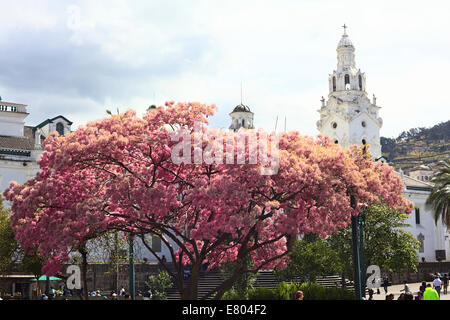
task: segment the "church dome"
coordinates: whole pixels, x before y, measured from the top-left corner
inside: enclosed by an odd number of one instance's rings
[[[350,39],[349,39],[347,34],[344,34],[341,39],[338,45],[338,48],[343,47],[353,47],[353,45]]]
[[[244,104],[240,104],[238,105],[234,108],[233,112],[251,112],[248,106],[242,105]]]

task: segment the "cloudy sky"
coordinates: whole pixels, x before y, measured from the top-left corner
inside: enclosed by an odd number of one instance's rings
[[[278,115],[278,129],[283,129],[286,116],[288,130],[298,130],[303,134],[314,135],[318,133],[315,124],[319,117],[320,97],[328,95],[328,76],[336,67],[336,48],[343,31],[341,27],[345,22],[349,36],[356,48],[356,64],[366,73],[368,95],[377,95],[377,103],[382,107],[380,114],[385,122],[380,135],[394,138],[402,131],[414,127],[428,127],[449,119],[450,92],[450,1],[395,1],[297,0],[155,1],[60,1],[19,1],[0,0],[3,14],[0,31],[0,95],[4,101],[28,104],[27,125],[36,125],[42,121],[60,114],[74,122],[74,127],[105,116],[105,109],[115,110],[136,109],[140,115],[151,104],[161,105],[167,100],[215,103],[220,109],[210,124],[226,129],[230,122],[228,114],[241,100],[241,81],[243,85],[243,101],[255,114],[255,125],[272,131]]]

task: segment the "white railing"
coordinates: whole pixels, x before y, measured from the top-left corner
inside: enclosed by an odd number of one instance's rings
[[[4,102],[0,101],[0,111],[15,112],[26,112],[26,105],[17,104],[13,103]]]

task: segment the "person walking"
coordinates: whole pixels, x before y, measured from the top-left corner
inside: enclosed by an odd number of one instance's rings
[[[426,288],[424,293],[423,294],[423,300],[440,300],[439,296],[436,290],[432,288],[430,284],[428,284]]]
[[[387,276],[385,276],[383,280],[383,285],[386,295],[388,292],[388,290],[389,280]]]
[[[447,294],[447,290],[449,281],[448,274],[444,274],[443,281],[443,290],[444,288],[443,293],[446,294]]]
[[[434,288],[437,292],[440,298],[441,285],[442,287],[442,281],[440,279],[438,275],[437,275],[434,280],[433,282],[433,286]]]

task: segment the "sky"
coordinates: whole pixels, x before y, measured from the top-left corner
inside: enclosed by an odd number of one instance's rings
[[[273,131],[278,116],[278,130],[284,130],[285,118],[287,131],[296,130],[305,135],[317,135],[316,122],[319,118],[320,98],[328,96],[328,75],[337,67],[336,48],[342,34],[344,22],[348,27],[347,32],[356,49],[356,64],[366,75],[367,91],[370,98],[375,93],[383,122],[381,136],[395,137],[405,130],[415,127],[429,127],[449,119],[450,35],[450,1],[417,1],[277,0],[177,1],[173,0],[133,1],[52,1],[0,0],[3,14],[0,31],[0,95],[4,101],[27,104],[29,114],[25,125],[36,125],[48,118],[62,115],[74,122],[71,129],[106,116],[106,111],[133,109],[140,115],[152,104],[163,105],[165,101],[197,101],[218,106],[219,110],[210,122],[213,127],[226,128],[231,124],[229,114],[241,101],[241,83],[243,101],[254,113],[255,127]]]

